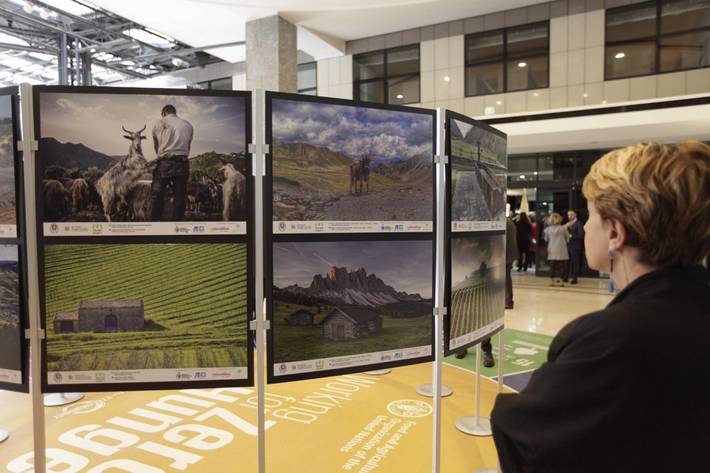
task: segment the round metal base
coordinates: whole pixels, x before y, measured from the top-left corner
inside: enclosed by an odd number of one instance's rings
[[[456,428],[460,431],[467,434],[477,436],[492,436],[492,431],[490,421],[488,418],[482,417],[469,416],[458,418],[455,423]]]
[[[392,369],[381,369],[379,370],[373,370],[364,372],[364,374],[375,376],[379,376],[384,375],[391,373]]]
[[[476,469],[474,473],[499,473],[499,470],[496,468],[484,468],[480,469]]]
[[[434,396],[433,389],[433,385],[429,383],[420,385],[416,388],[416,391],[419,395],[432,398]],[[454,393],[452,389],[446,385],[442,384],[441,388],[440,397],[446,397],[450,396]]]
[[[45,394],[44,397],[44,403],[43,401],[45,407],[54,407],[66,405],[76,402],[84,398],[84,393],[53,393],[51,394]]]
[[[8,439],[9,435],[8,431],[0,430],[0,443],[1,443]]]

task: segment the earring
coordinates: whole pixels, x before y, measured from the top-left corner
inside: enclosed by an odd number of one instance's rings
[[[614,258],[614,254],[613,250],[609,249],[608,251],[608,255],[610,259],[610,273],[613,273]]]

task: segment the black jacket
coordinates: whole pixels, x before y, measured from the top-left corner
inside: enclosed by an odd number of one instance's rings
[[[498,396],[492,415],[494,438],[504,473],[692,473],[710,470],[710,280],[707,269],[696,267],[658,270],[639,278],[619,293],[605,309],[576,319],[561,330],[551,343],[547,362],[535,372],[526,388],[518,394],[502,394]]]
[[[569,227],[568,232],[570,235],[570,239],[568,245],[575,247],[582,247],[584,243],[585,233],[584,229],[584,225],[581,221],[577,220]]]

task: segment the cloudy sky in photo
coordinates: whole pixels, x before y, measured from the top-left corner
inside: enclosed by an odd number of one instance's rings
[[[0,245],[0,261],[9,261],[18,262],[18,247],[15,245]]]
[[[12,115],[11,100],[12,96],[10,94],[5,96],[0,96],[0,120],[10,118]]]
[[[272,110],[273,144],[304,143],[319,147],[326,147],[331,150],[356,159],[366,154],[381,160],[398,160],[424,153],[429,154],[433,153],[433,116],[417,113],[402,112],[354,106],[336,105],[321,103],[274,99]]]
[[[41,137],[52,137],[63,143],[81,143],[94,150],[112,156],[120,156],[127,153],[129,143],[123,136],[122,125],[134,132],[147,125],[144,135],[148,138],[143,144],[143,152],[149,159],[155,155],[152,142],[151,131],[154,125],[161,117],[161,109],[168,104],[174,105],[178,116],[190,122],[194,130],[191,157],[211,150],[221,153],[238,153],[245,150],[245,100],[241,97],[219,97],[163,95],[130,95],[83,93],[41,93],[40,98],[40,117]]]
[[[505,235],[496,235],[492,236],[483,236],[452,238],[451,254],[452,264],[452,286],[455,286],[464,280],[464,278],[480,268],[481,263],[485,261],[488,268],[491,268],[505,264]]]
[[[293,243],[274,243],[274,282],[277,287],[284,287],[295,284],[304,287],[309,287],[316,273],[325,276],[331,267],[345,267],[349,271],[361,266],[370,274],[374,274],[396,290],[413,294],[417,293],[426,298],[432,298],[433,247],[431,241],[362,241],[360,242],[315,242]]]

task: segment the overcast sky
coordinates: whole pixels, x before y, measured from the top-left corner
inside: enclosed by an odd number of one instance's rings
[[[276,286],[283,287],[296,284],[302,287],[309,287],[315,274],[325,275],[332,266],[345,267],[349,271],[361,266],[370,274],[374,274],[396,290],[413,294],[417,293],[426,298],[432,298],[432,280],[433,262],[431,241],[365,241],[357,242],[274,243],[274,281]]]
[[[273,100],[272,116],[273,142],[279,144],[300,142],[329,149],[354,158],[358,158],[365,154],[384,160],[396,160],[424,153],[431,154],[433,149],[433,120],[431,116],[418,113],[401,112],[361,107],[286,100]]]
[[[134,132],[147,125],[145,136],[149,139],[143,143],[143,150],[146,157],[154,156],[151,134],[152,127],[161,117],[160,113],[163,106],[171,104],[176,107],[178,116],[192,123],[194,134],[191,157],[211,150],[221,153],[243,152],[245,148],[245,116],[244,99],[240,97],[219,97],[159,95],[134,95],[71,93],[42,93],[40,97],[40,115],[41,137],[52,137],[62,142],[82,143],[98,152],[113,156],[125,155],[130,144],[123,138],[122,125]]]
[[[484,260],[489,268],[505,264],[505,235],[497,235],[495,236],[465,237],[452,239],[451,255],[452,261],[452,286],[455,286],[464,280],[466,276],[479,269]]]
[[[11,261],[18,262],[18,255],[17,246],[13,245],[0,245],[0,261]]]

